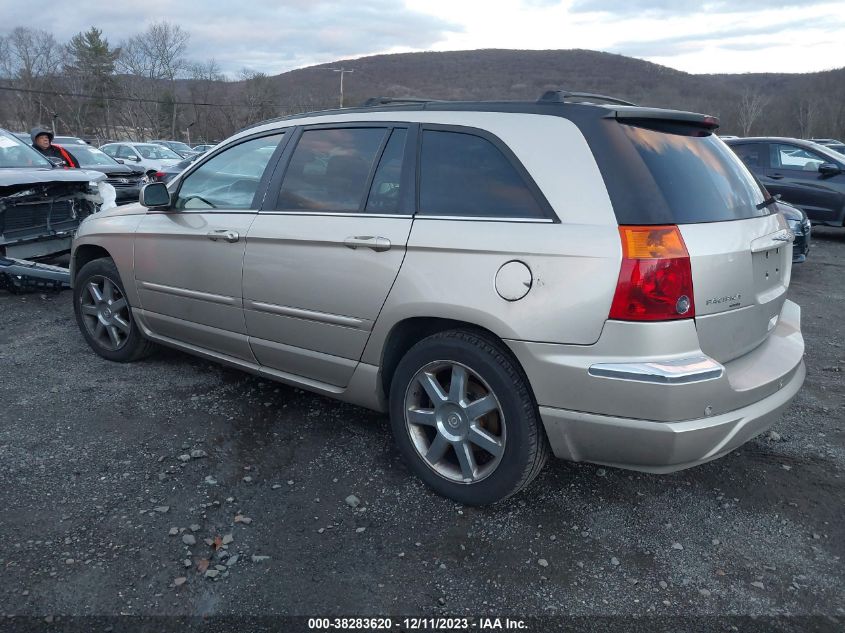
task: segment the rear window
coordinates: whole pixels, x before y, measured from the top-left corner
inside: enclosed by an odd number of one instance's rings
[[[696,128],[676,125],[662,129],[606,121],[603,126],[609,137],[606,144],[600,139],[592,139],[591,144],[607,185],[619,224],[688,224],[738,220],[767,215],[771,212],[769,207],[757,208],[765,199],[760,187],[738,157],[716,136]]]

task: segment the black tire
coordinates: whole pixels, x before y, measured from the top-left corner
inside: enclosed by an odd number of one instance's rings
[[[79,329],[89,345],[98,355],[109,360],[119,362],[132,362],[147,356],[153,349],[153,343],[144,338],[133,317],[119,273],[112,259],[108,258],[100,258],[87,263],[78,272],[74,281],[73,299],[74,311]],[[98,305],[90,288],[92,284],[102,293],[105,288],[114,299],[113,304],[122,306],[109,313],[107,322],[116,333],[116,339],[112,339],[108,328],[102,324],[101,313],[94,314]]]
[[[437,493],[464,504],[474,506],[489,505],[505,499],[523,489],[539,474],[549,455],[549,447],[536,404],[524,372],[501,343],[483,334],[465,330],[453,330],[432,335],[415,344],[401,360],[392,378],[389,400],[391,426],[398,448],[411,470]],[[432,447],[439,431],[425,427],[413,427],[405,420],[410,410],[407,398],[414,398],[412,389],[421,394],[416,375],[426,367],[437,367],[442,360],[462,367],[480,378],[499,405],[495,415],[503,415],[502,434],[504,449],[490,473],[477,481],[455,481],[435,470],[439,465],[429,465],[420,450],[419,428],[433,438],[428,448]],[[444,465],[450,456],[457,457],[457,449],[446,453],[439,463]]]

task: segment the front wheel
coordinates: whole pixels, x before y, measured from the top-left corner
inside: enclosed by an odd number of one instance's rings
[[[128,362],[140,359],[151,351],[152,344],[143,337],[133,317],[119,273],[113,261],[109,258],[101,258],[85,264],[79,272],[74,281],[74,311],[79,328],[91,348],[102,357],[116,362]]]
[[[524,374],[500,343],[474,332],[457,330],[435,334],[417,343],[400,361],[393,378],[390,391],[390,414],[392,430],[400,451],[411,469],[429,486],[440,494],[468,505],[487,505],[507,498],[528,485],[540,471],[548,456],[548,444],[537,409]]]

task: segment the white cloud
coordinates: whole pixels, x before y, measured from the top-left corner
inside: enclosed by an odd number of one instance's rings
[[[245,67],[273,74],[308,65],[387,52],[492,48],[531,49],[592,49],[628,54],[690,72],[807,72],[842,65],[842,1],[818,0],[514,0],[360,0],[353,3],[336,0],[289,0],[233,3],[228,0],[145,0],[143,10],[127,3],[74,0],[72,12],[55,0],[34,0],[28,3],[6,3],[3,16],[6,29],[21,25],[45,28],[64,41],[95,24],[115,45],[163,17],[192,33],[188,56],[199,61],[214,57],[229,74]]]
[[[481,0],[468,0],[458,3],[447,0],[408,0],[407,5],[417,10],[449,15],[464,26],[464,31],[449,33],[433,46],[434,50],[490,48],[543,49],[581,48],[621,53],[693,73],[790,72],[810,72],[843,65],[842,52],[843,15],[841,2],[810,0],[740,0],[736,2],[680,0],[633,0],[629,3],[612,0],[574,0],[554,2],[550,0],[499,0],[494,11],[489,10],[490,4]],[[572,8],[580,3],[583,8],[617,10],[613,13],[583,12]]]

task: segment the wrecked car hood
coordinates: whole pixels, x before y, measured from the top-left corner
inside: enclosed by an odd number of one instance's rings
[[[105,175],[99,172],[80,169],[45,169],[23,168],[6,168],[0,170],[0,188],[18,185],[58,182],[98,182],[105,179]]]

